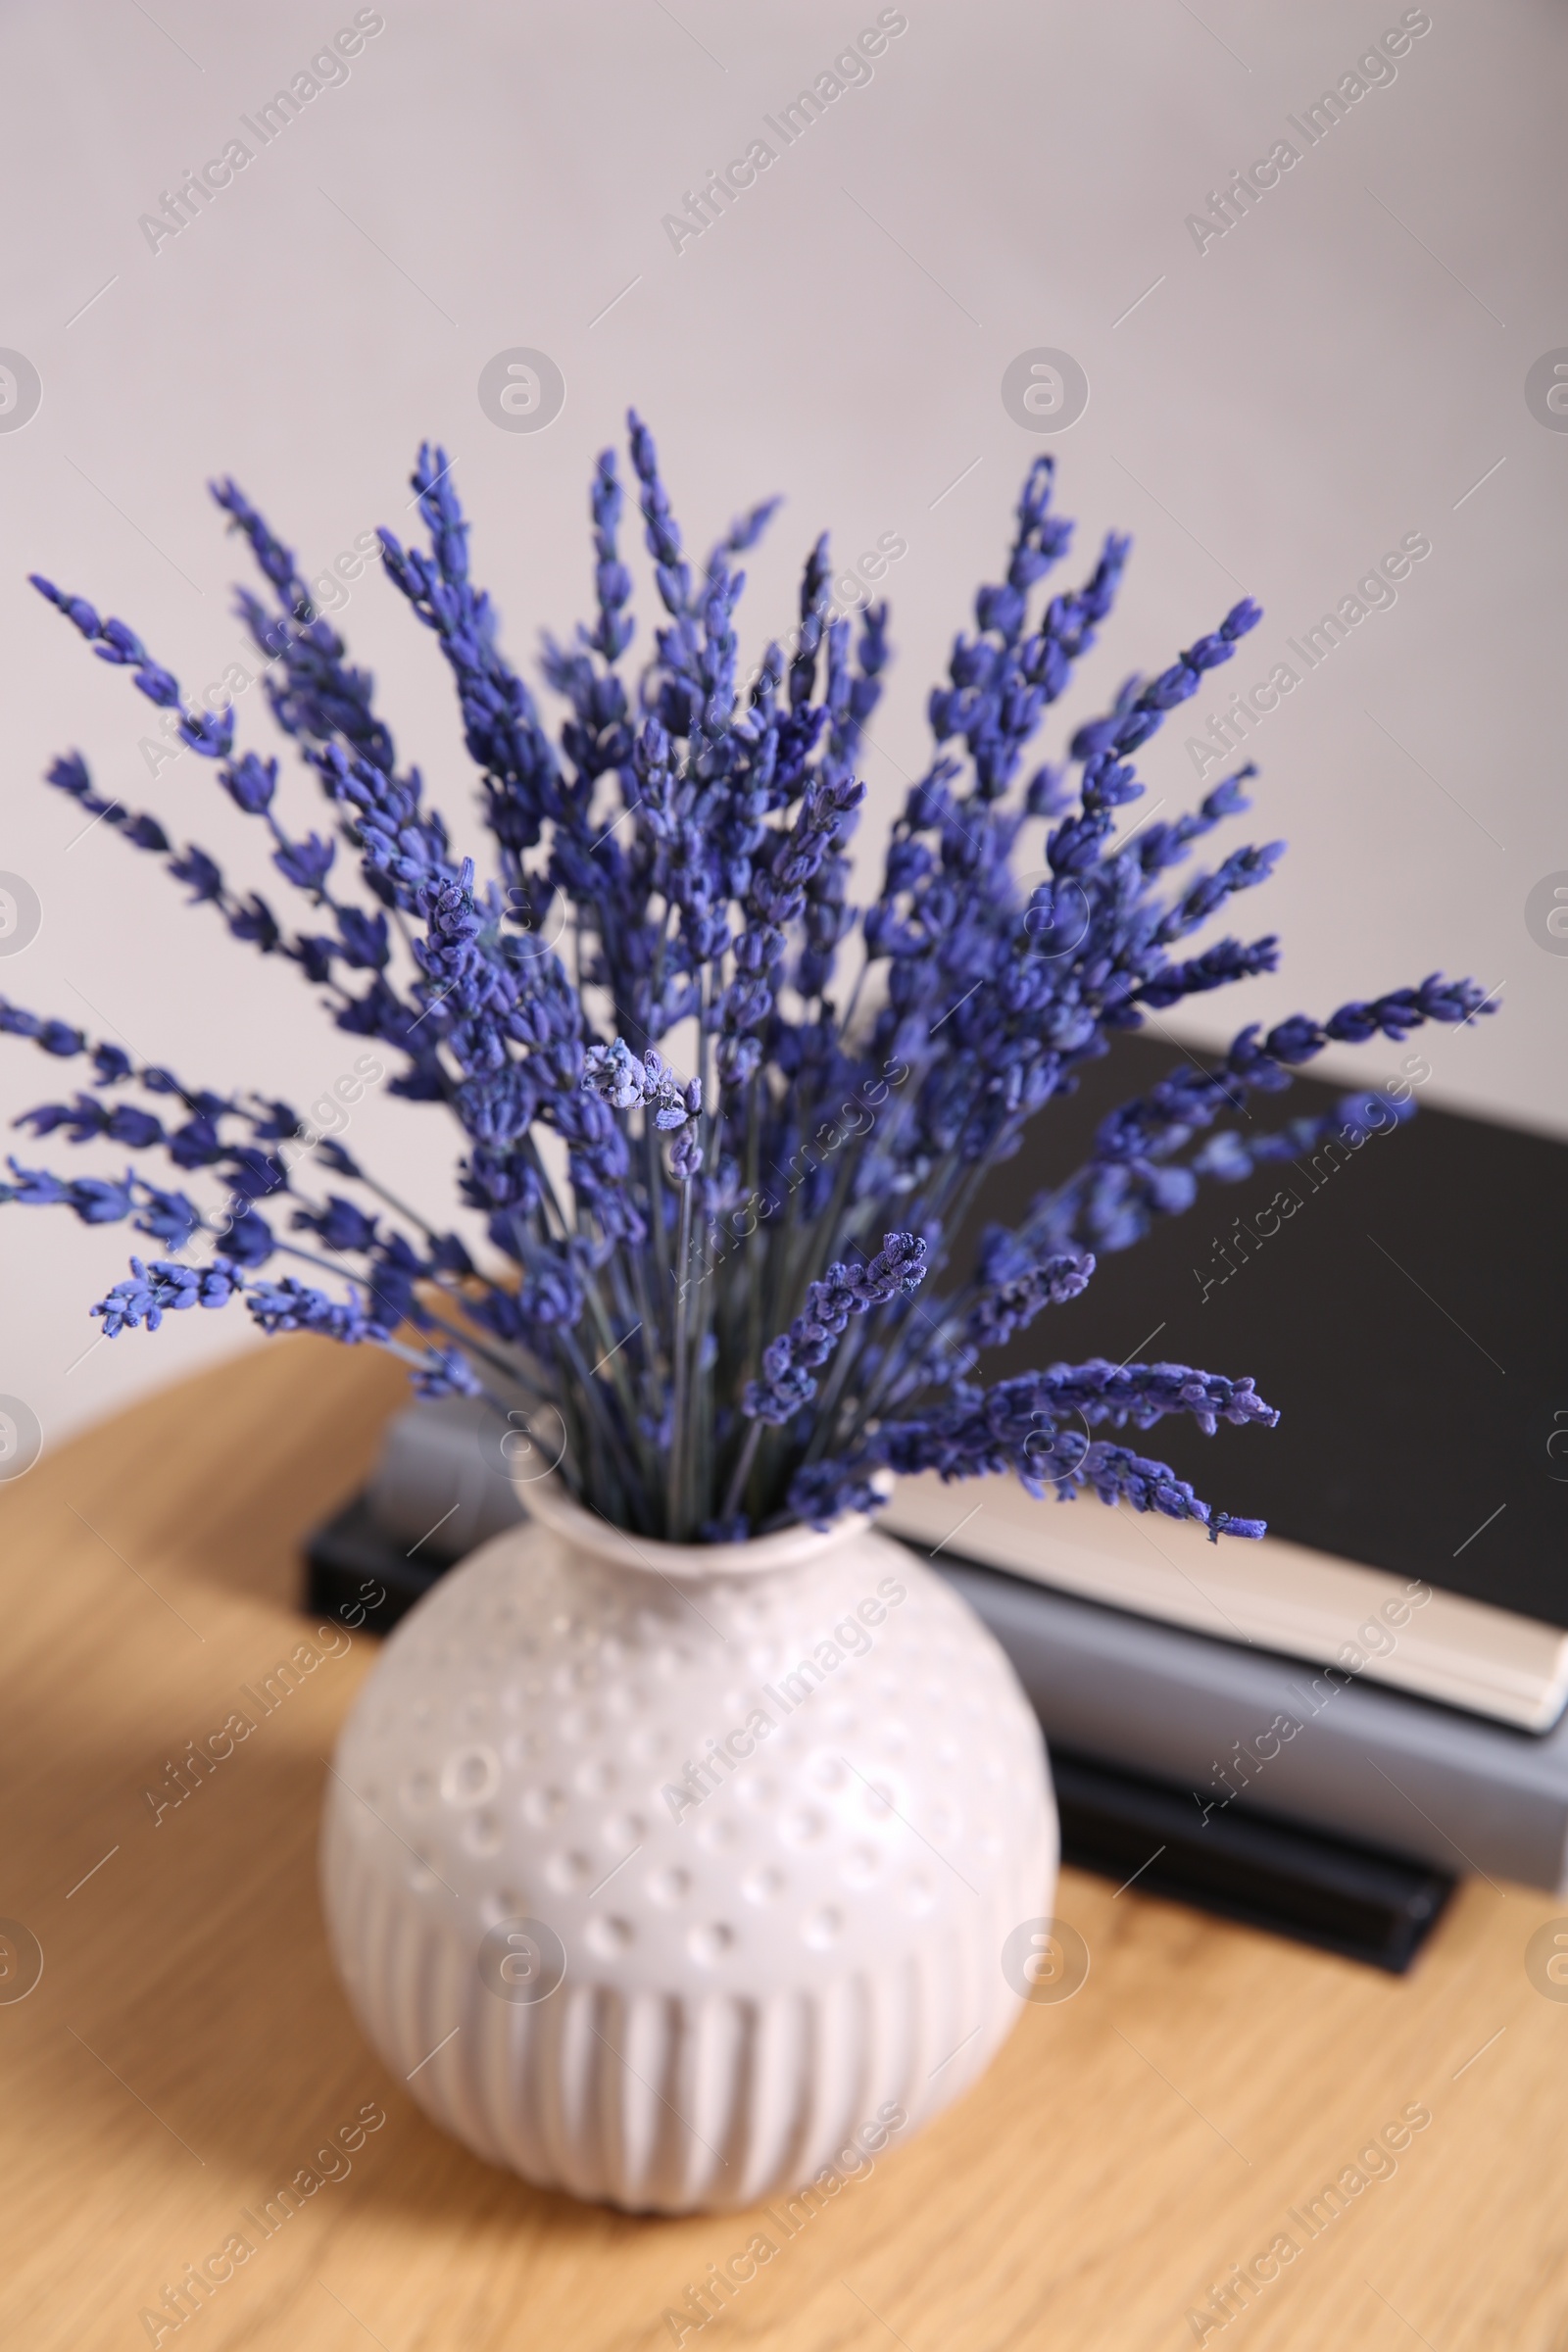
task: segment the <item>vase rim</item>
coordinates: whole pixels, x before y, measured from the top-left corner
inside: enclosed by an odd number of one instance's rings
[[[611,1564],[678,1581],[760,1575],[789,1569],[821,1557],[872,1524],[870,1513],[844,1513],[825,1530],[799,1523],[766,1535],[727,1544],[675,1544],[629,1533],[579,1503],[554,1475],[516,1484],[517,1496],[528,1514],[592,1556]]]

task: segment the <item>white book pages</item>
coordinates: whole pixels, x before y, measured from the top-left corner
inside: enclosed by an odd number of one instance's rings
[[[1196,1524],[1101,1504],[1090,1494],[1067,1504],[1034,1499],[1009,1476],[946,1485],[931,1473],[900,1480],[881,1524],[944,1561],[967,1559],[1071,1593],[1211,1636],[1329,1666],[1527,1731],[1548,1731],[1568,1704],[1568,1635],[1553,1626],[1277,1539],[1210,1543]]]

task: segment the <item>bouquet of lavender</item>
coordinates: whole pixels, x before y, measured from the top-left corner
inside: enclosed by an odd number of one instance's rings
[[[1199,1191],[1315,1140],[1303,1121],[1271,1138],[1215,1126],[1326,1046],[1471,1018],[1482,992],[1437,977],[1313,1020],[1245,1028],[1216,1068],[1191,1060],[1102,1124],[1088,1163],[1044,1189],[1017,1230],[987,1229],[972,1267],[950,1271],[947,1250],[990,1163],[1017,1152],[1025,1124],[1146,1011],[1276,967],[1274,937],[1173,953],[1233,895],[1264,880],[1283,845],[1235,849],[1213,872],[1164,886],[1197,840],[1245,808],[1246,764],[1183,816],[1115,838],[1118,810],[1142,795],[1130,758],[1261,617],[1251,600],[1072,735],[1064,760],[1025,771],[1027,747],[1112,606],[1130,543],[1112,533],[1082,583],[1036,603],[1034,589],[1067,553],[1072,526],[1052,513],[1053,461],[1030,467],[1002,582],[983,588],[928,710],[936,751],[893,829],[874,904],[851,906],[847,849],[864,794],[855,761],[888,657],[886,606],[835,617],[825,537],[806,560],[797,629],[738,686],[736,561],[761,534],[773,504],[739,518],[698,571],[686,558],[646,427],[629,417],[630,457],[663,621],[634,676],[616,458],[603,453],[591,488],[596,615],[568,647],[544,640],[542,675],[566,708],[557,745],[499,645],[495,609],[470,579],[466,528],[442,451],[422,449],[413,477],[429,550],[380,534],[384,567],[451,666],[492,850],[485,879],[452,839],[285,548],[231,480],[213,493],[256,559],[266,593],[240,593],[273,716],[322,789],[363,889],[346,896],[333,838],[284,829],[275,759],[234,750],[234,711],[196,709],[127,625],[35,575],[36,587],[166,714],[165,727],[271,836],[273,863],[319,927],[288,934],[262,897],[236,895],[209,855],[96,791],[79,754],[58,760],[48,780],[167,867],[244,943],[296,963],[342,1030],[368,1042],[360,1076],[456,1117],[461,1198],[483,1218],[490,1255],[431,1227],[286,1102],[203,1089],[0,998],[0,1027],[88,1067],[74,1102],[42,1103],[20,1123],[213,1172],[227,1198],[205,1205],[131,1169],[115,1182],[18,1166],[0,1200],[68,1206],[88,1223],[126,1220],[165,1249],[91,1309],[108,1334],[241,1299],[261,1327],[377,1344],[406,1358],[422,1393],[480,1392],[502,1417],[560,1416],[563,1477],[592,1509],[645,1537],[718,1542],[876,1505],[895,1472],[1016,1472],[1033,1494],[1093,1492],[1243,1537],[1262,1527],[1211,1509],[1166,1467],[1092,1431],[1190,1413],[1201,1428],[1276,1420],[1250,1383],[1169,1363],[1067,1363],[983,1387],[978,1356],[1087,1286],[1098,1249],[1123,1249]],[[1044,861],[1031,887],[1014,870],[1031,826]],[[274,1266],[282,1258],[342,1277],[333,1292]],[[1352,1096],[1336,1123],[1370,1118]]]

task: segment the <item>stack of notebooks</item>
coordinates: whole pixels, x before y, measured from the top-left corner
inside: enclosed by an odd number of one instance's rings
[[[881,1525],[924,1554],[964,1594],[1007,1650],[1048,1734],[1068,1858],[1115,1878],[1396,1970],[1407,1965],[1460,1874],[1563,1889],[1568,1871],[1568,1361],[1555,1330],[1568,1280],[1568,1231],[1559,1214],[1568,1150],[1524,1132],[1427,1109],[1395,1134],[1279,1163],[1232,1188],[1216,1186],[1130,1251],[1105,1256],[1086,1294],[985,1361],[986,1378],[1091,1353],[1250,1374],[1282,1415],[1279,1428],[1200,1434],[1173,1420],[1131,1442],[1171,1463],[1216,1505],[1270,1522],[1264,1542],[1208,1544],[1195,1527],[1084,1500],[1036,1502],[1010,1481],[905,1480]],[[311,1543],[313,1600],[327,1608],[384,1592],[368,1622],[385,1626],[453,1559],[519,1513],[467,1405],[416,1406],[393,1423],[370,1489]],[[1075,1159],[1102,1112],[1168,1071],[1173,1050],[1125,1039],[1074,1101],[1035,1121],[1019,1156],[992,1173],[975,1220],[1014,1222],[1037,1191]],[[1338,1092],[1306,1082],[1251,1110],[1260,1127],[1332,1107]]]

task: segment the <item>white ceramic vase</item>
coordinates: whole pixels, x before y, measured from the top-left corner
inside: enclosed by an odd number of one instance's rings
[[[341,1735],[326,1797],[320,1863],[325,1913],[337,1966],[367,2035],[430,2117],[478,2154],[542,2185],[646,2212],[744,2207],[809,2181],[888,2124],[919,2126],[961,2092],[997,2052],[1022,2003],[1002,1971],[1008,1934],[1052,1910],[1058,1833],[1040,1729],[1003,1652],[965,1605],[910,1551],[853,1517],[824,1534],[798,1527],[743,1545],[677,1547],[624,1537],[549,1483],[527,1489],[531,1522],[497,1537],[441,1580],[391,1636]]]

